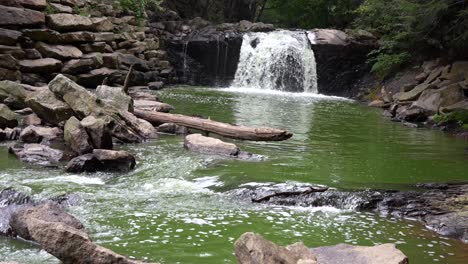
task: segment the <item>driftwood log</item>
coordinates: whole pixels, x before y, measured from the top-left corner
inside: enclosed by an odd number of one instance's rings
[[[172,123],[190,128],[212,133],[229,138],[245,140],[260,141],[279,141],[286,140],[292,137],[293,134],[285,130],[276,129],[264,127],[258,128],[254,128],[243,126],[237,126],[216,121],[195,117],[186,116],[178,114],[161,113],[159,112],[139,110],[137,108],[134,113],[136,116],[149,122],[155,125],[160,125],[164,123]]]

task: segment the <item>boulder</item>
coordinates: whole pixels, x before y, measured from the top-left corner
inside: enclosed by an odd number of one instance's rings
[[[48,202],[31,207],[24,208],[17,211],[13,214],[11,219],[10,224],[15,234],[20,237],[27,240],[32,240],[31,234],[28,225],[29,221],[34,219],[44,221],[51,223],[61,223],[79,230],[83,230],[84,227],[80,221],[71,215],[66,212],[63,207],[56,203],[49,200]]]
[[[85,129],[77,118],[72,117],[65,123],[64,132],[64,137],[66,145],[72,150],[77,153],[81,155],[92,151],[93,147],[92,146],[91,141]]]
[[[63,136],[63,131],[60,129],[56,127],[52,128],[53,127],[43,127],[31,125],[22,130],[22,131],[20,135],[20,140],[25,143],[39,143],[43,142],[43,143],[52,141]]]
[[[262,263],[279,264],[314,264],[318,263],[316,258],[304,244],[299,243],[286,247],[282,247],[275,244],[254,233],[244,233],[235,243],[235,254],[239,264],[258,264]]]
[[[148,85],[149,89],[154,90],[161,90],[164,86],[164,82],[159,81],[157,82],[152,82],[148,83]]]
[[[11,128],[18,126],[18,115],[9,109],[8,106],[4,105],[5,104],[0,104],[0,129],[4,129],[8,127]]]
[[[95,27],[94,23],[92,19],[84,16],[69,14],[65,14],[51,14],[47,16],[47,24],[51,29],[59,31],[76,31],[87,30],[94,31]]]
[[[32,109],[40,118],[51,124],[56,125],[62,124],[70,118],[74,114],[71,108],[66,104],[62,101],[57,98],[49,89],[42,89],[41,91],[33,93],[25,100],[26,105]]]
[[[62,62],[58,60],[51,58],[43,58],[45,59],[29,60],[23,60],[19,62],[21,71],[23,72],[30,73],[34,73],[47,74],[55,72],[59,72],[62,67]]]
[[[355,246],[343,244],[333,246],[321,247],[312,249],[312,253],[317,257],[318,263],[348,263],[371,264],[407,264],[409,263],[408,259],[401,251],[396,248],[394,244],[385,244],[371,247],[359,246]]]
[[[88,73],[79,75],[77,81],[79,84],[87,87],[94,88],[102,84],[104,80],[104,79],[108,78],[109,79],[115,79],[117,75],[118,76],[124,76],[120,72],[112,69],[109,69],[104,67],[102,68],[92,70]]]
[[[0,17],[3,19],[0,19],[0,27],[22,28],[25,27],[34,27],[43,25],[45,22],[45,15],[41,12],[28,9],[12,7],[2,6],[0,4]]]
[[[133,105],[134,103],[132,98],[127,94],[123,91],[122,87],[111,87],[106,85],[102,85],[97,87],[96,91],[96,95],[101,99],[107,103],[111,105],[112,105],[118,109],[126,111],[133,112]]]
[[[81,125],[85,128],[91,140],[92,144],[95,149],[112,149],[113,147],[112,137],[108,125],[104,120],[96,118],[92,116],[88,116],[81,121]]]
[[[69,6],[64,5],[56,3],[50,3],[50,6],[58,13],[69,13],[69,14],[73,13],[73,8]]]
[[[117,254],[108,249],[104,248],[93,243],[89,236],[81,230],[60,222],[49,222],[34,218],[32,218],[27,222],[27,226],[33,239],[39,243],[44,250],[61,260],[62,263],[69,264],[85,264],[89,263],[98,264],[143,264],[143,263],[125,258],[125,257]]]
[[[462,87],[457,83],[445,87],[437,90],[432,89],[424,91],[419,98],[413,105],[434,114],[438,112],[441,107],[447,107],[462,101],[465,99],[464,93]]]
[[[10,128],[0,129],[0,141],[5,140],[16,140],[18,139],[21,132],[21,129],[18,127],[14,128]]]
[[[36,41],[41,41],[49,43],[58,43],[63,44],[76,43],[91,42],[95,41],[95,37],[94,33],[90,32],[83,31],[79,32],[74,32],[60,33],[56,31],[48,29],[27,29],[23,31],[24,35],[29,38]]]
[[[32,125],[34,126],[38,126],[42,124],[42,120],[34,113],[31,113],[24,117],[23,120],[22,125],[24,126],[28,126]]]
[[[13,154],[22,161],[25,162],[38,165],[42,165],[47,166],[52,165],[57,163],[61,160],[63,156],[63,152],[59,150],[51,148],[47,146],[38,144],[16,144],[9,147],[9,152]]]
[[[8,69],[0,68],[0,79],[3,80],[17,81],[21,80],[22,77],[20,72],[16,70],[12,70]]]
[[[397,110],[396,115],[396,119],[399,120],[410,122],[423,122],[427,120],[429,115],[429,113],[423,109],[420,108],[416,106],[412,106],[408,107],[407,106],[403,107],[400,106]]]
[[[78,74],[88,72],[93,69],[100,67],[103,63],[98,60],[100,59],[92,58],[81,58],[83,59],[79,59],[71,60],[65,63],[62,70],[63,73],[72,74]]]
[[[407,101],[414,100],[418,99],[419,95],[423,92],[428,89],[435,89],[438,87],[432,84],[422,83],[424,84],[417,85],[416,87],[411,90],[407,92],[401,93],[400,94],[398,98],[399,101]]]
[[[18,7],[23,7],[31,9],[39,10],[43,10],[46,8],[47,4],[46,0],[2,0],[2,5]]]
[[[240,150],[235,144],[229,143],[224,142],[219,139],[202,136],[201,134],[193,134],[185,137],[184,143],[184,147],[189,150],[195,152],[203,154],[212,154],[231,157],[235,157],[239,154]]]
[[[11,103],[10,106],[14,106],[19,109],[27,108],[26,107],[25,101],[29,93],[29,92],[25,90],[23,86],[20,84],[15,82],[9,81],[0,81],[0,100],[3,96],[4,100],[8,98]]]
[[[76,157],[69,161],[65,168],[65,171],[71,173],[81,173],[85,172],[92,173],[104,170],[103,165],[92,153],[88,153],[90,154],[86,154]]]
[[[102,101],[95,95],[91,93],[84,88],[78,85],[69,79],[62,75],[59,75],[49,83],[50,90],[53,91],[56,96],[68,104],[72,109],[77,117],[81,119],[89,116],[93,116],[96,118],[101,119],[111,126],[111,134],[122,142],[141,142],[147,139],[154,137],[156,131],[152,125],[145,121],[139,119],[129,112],[120,110]]]
[[[110,171],[127,172],[134,169],[136,165],[135,157],[125,151],[119,151],[99,149],[93,150],[93,154],[103,165],[106,171]]]
[[[6,45],[13,46],[17,44],[18,43],[18,39],[22,36],[22,32],[6,29],[0,28],[0,45]]]
[[[64,60],[75,59],[80,58],[83,54],[79,49],[75,47],[70,45],[66,46],[62,45],[50,45],[43,42],[37,42],[35,48],[41,53],[43,57],[47,57],[54,58],[60,60]]]

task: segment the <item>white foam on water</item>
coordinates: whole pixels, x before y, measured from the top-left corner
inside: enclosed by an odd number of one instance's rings
[[[68,182],[77,184],[82,185],[104,185],[105,183],[102,179],[94,177],[89,177],[74,175],[71,175],[67,176],[61,176],[48,178],[36,179],[26,179],[22,181],[25,183],[29,183],[48,182]]]

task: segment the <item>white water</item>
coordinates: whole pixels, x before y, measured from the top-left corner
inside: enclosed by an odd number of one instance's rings
[[[317,93],[317,80],[315,56],[310,46],[309,39],[305,32],[297,31],[292,31],[280,30],[267,33],[249,33],[244,35],[238,67],[232,87],[239,88],[248,88],[268,90],[274,90],[286,92],[296,92]]]

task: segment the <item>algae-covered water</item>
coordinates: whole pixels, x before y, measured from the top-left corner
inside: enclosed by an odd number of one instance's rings
[[[468,157],[464,154],[468,144],[438,131],[410,128],[382,119],[381,112],[344,99],[300,94],[266,93],[186,87],[163,90],[158,95],[165,101],[174,105],[177,113],[200,115],[225,122],[253,126],[268,126],[287,129],[294,133],[294,138],[283,142],[246,142],[231,140],[245,150],[266,156],[266,161],[256,162],[226,160],[190,153],[183,149],[183,137],[163,135],[158,139],[144,144],[121,146],[137,156],[138,168],[129,174],[66,174],[61,171],[27,166],[7,154],[6,145],[0,146],[0,188],[12,186],[35,197],[49,197],[66,193],[77,193],[81,199],[80,205],[69,208],[71,212],[82,221],[96,242],[119,253],[142,260],[166,263],[235,263],[232,244],[243,232],[254,231],[277,243],[284,245],[300,241],[311,247],[344,243],[363,245],[394,243],[408,256],[412,264],[441,263],[461,264],[468,262],[468,245],[439,236],[415,222],[381,217],[373,213],[347,211],[330,208],[269,207],[242,203],[221,194],[247,183],[282,182],[291,181],[324,184],[337,188],[356,189],[374,188],[395,189],[409,189],[411,184],[422,182],[468,181]],[[26,263],[55,263],[59,262],[33,244],[0,238],[0,260],[14,260]]]

